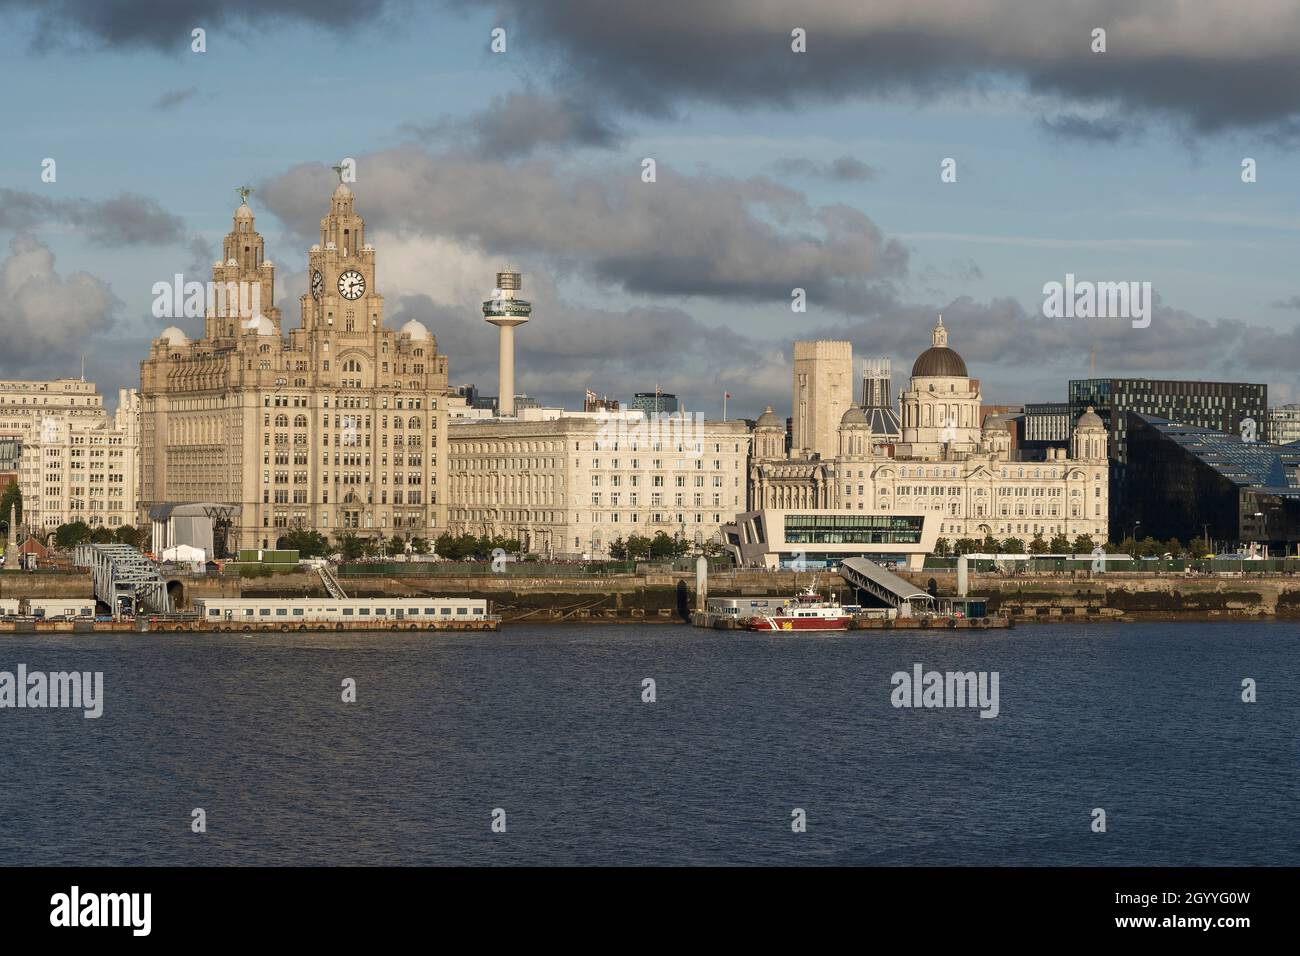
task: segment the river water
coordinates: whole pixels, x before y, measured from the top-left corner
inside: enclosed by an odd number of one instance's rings
[[[663,625],[509,626],[497,634],[13,635],[0,640],[0,671],[103,671],[103,716],[87,720],[79,710],[0,709],[0,864],[1300,864],[1300,825],[1294,811],[1300,777],[1300,628],[1291,623],[1031,625],[1008,631],[863,632],[835,635],[756,635]],[[988,719],[973,707],[895,708],[892,674],[924,670],[998,673],[998,715]],[[1246,677],[1257,683],[1257,703],[1241,700]],[[202,809],[207,832],[193,833],[194,810]],[[347,679],[355,680],[356,702],[341,700]],[[1105,811],[1106,832],[1094,832],[1097,809]]]

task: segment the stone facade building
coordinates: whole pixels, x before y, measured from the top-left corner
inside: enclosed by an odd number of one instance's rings
[[[0,439],[8,439],[18,450],[17,472],[24,503],[23,525],[39,536],[48,534],[61,525],[81,520],[91,527],[112,529],[135,524],[139,465],[139,401],[135,390],[120,390],[117,411],[109,417],[95,385],[77,378],[46,381],[0,381]]]
[[[274,301],[274,272],[246,201],[237,209],[212,281],[259,287],[260,314],[241,316],[231,297],[206,311],[204,337],[193,342],[175,326],[164,330],[141,365],[142,510],[168,503],[211,502],[237,507],[229,547],[270,548],[291,528],[315,529],[332,538],[346,532],[367,538],[436,535],[445,527],[446,503],[441,487],[446,451],[447,358],[438,353],[436,340],[422,324],[413,320],[397,330],[386,328],[376,274],[376,250],[365,239],[366,221],[356,212],[351,188],[340,182],[320,223],[320,241],[308,251],[309,291],[300,298],[301,323],[285,335]]]
[[[453,533],[518,537],[524,550],[550,557],[607,557],[611,541],[636,535],[652,537],[659,532],[700,545],[719,540],[719,528],[745,506],[749,432],[741,421],[718,422],[686,415],[645,418],[637,411],[608,415],[562,415],[546,421],[496,420],[452,422],[449,432],[450,528]]]
[[[1107,433],[1102,421],[1090,409],[1078,419],[1067,446],[1048,448],[1040,460],[1023,460],[1012,452],[1007,419],[994,414],[980,422],[981,382],[969,377],[963,358],[948,346],[948,331],[940,320],[932,335],[932,344],[914,363],[908,389],[900,396],[901,435],[876,436],[869,410],[852,404],[841,414],[831,455],[797,450],[784,453],[784,424],[770,407],[756,423],[748,510],[851,510],[874,514],[926,515],[938,518],[940,538],[1021,538],[1089,535],[1099,542],[1106,538],[1108,515]],[[797,372],[793,399],[797,410],[803,394],[835,394],[818,380],[825,374],[836,380],[843,376],[841,352],[821,347]]]

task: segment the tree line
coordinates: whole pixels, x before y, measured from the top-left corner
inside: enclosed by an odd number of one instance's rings
[[[934,554],[940,558],[975,553],[1030,554],[1092,554],[1098,545],[1091,535],[1079,534],[1072,540],[1061,532],[1048,541],[1039,533],[1027,542],[1023,538],[1011,537],[999,540],[990,534],[981,539],[964,537],[954,540],[942,537],[936,541]],[[1099,542],[1107,554],[1125,553],[1135,558],[1160,556],[1170,553],[1175,559],[1193,555],[1190,549],[1174,537],[1162,542],[1150,536],[1140,540],[1130,536],[1119,543]]]

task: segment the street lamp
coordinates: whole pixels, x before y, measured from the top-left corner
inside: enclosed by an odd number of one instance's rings
[[[1131,533],[1129,537],[1134,541],[1134,557],[1137,558],[1138,544],[1136,537],[1136,531],[1141,522],[1140,520],[1134,522]]]
[[[1263,539],[1264,556],[1266,560],[1269,556],[1268,547],[1266,525],[1266,514],[1262,512],[1256,512],[1252,515],[1260,524],[1260,532]]]

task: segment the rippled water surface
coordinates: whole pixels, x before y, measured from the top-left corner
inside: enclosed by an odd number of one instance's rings
[[[903,632],[773,637],[656,625],[510,627],[499,634],[8,636],[0,640],[0,670],[104,671],[103,718],[87,721],[79,711],[0,710],[0,863],[155,864],[777,863],[892,864],[1300,864],[1300,823],[1295,812],[1300,754],[1300,628],[1287,624],[1043,625],[980,633]],[[982,720],[973,709],[895,709],[890,676],[917,663],[929,670],[998,671],[1000,715]],[[1242,703],[1242,678],[1258,681],[1258,703]],[[192,809],[206,811],[207,833],[191,833]],[[1107,813],[1107,833],[1091,833],[1092,809]],[[806,811],[807,833],[791,832],[792,809]],[[506,833],[490,832],[493,808],[506,811]],[[356,680],[357,703],[341,702],[343,679]],[[656,682],[657,702],[641,702],[645,677]]]

